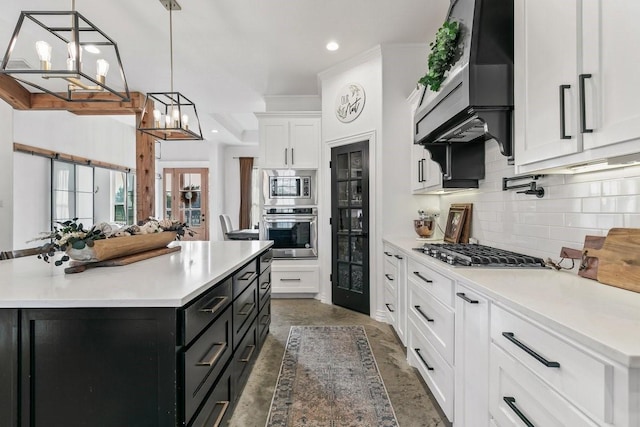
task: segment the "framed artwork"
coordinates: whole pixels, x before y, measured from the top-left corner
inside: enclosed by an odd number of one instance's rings
[[[471,227],[472,211],[473,204],[469,203],[467,204],[453,204],[449,207],[454,208],[465,208],[465,213],[464,222],[458,243],[468,243],[469,241]]]
[[[466,218],[467,210],[463,207],[454,207],[450,207],[445,230],[444,235],[444,241],[451,243],[459,243],[462,233]]]

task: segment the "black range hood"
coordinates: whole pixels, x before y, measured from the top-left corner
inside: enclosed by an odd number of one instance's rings
[[[513,85],[513,0],[452,0],[447,19],[459,23],[460,31],[459,39],[461,48],[460,57],[450,70],[446,80],[438,93],[425,89],[414,119],[414,143],[424,145],[431,153],[432,159],[441,165],[443,176],[443,187],[448,188],[478,188],[478,179],[484,179],[484,142],[493,139],[498,143],[501,153],[511,161],[513,157],[512,137]]]

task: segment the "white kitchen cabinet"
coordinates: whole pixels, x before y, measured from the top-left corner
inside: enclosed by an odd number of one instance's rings
[[[406,256],[403,252],[388,244],[384,244],[383,248],[384,258],[384,265],[383,269],[385,288],[385,307],[388,321],[394,328],[402,343],[406,345],[407,310],[406,305],[407,294],[406,266]]]
[[[275,259],[272,264],[271,271],[272,296],[277,296],[277,294],[314,294],[319,292],[319,267],[316,260],[283,260]]]
[[[514,36],[515,160],[517,172],[523,173],[594,162],[601,158],[621,156],[639,152],[638,145],[629,142],[640,137],[640,87],[635,83],[640,70],[640,62],[631,60],[629,51],[625,46],[640,45],[640,29],[637,25],[637,18],[640,14],[640,4],[634,0],[609,1],[603,0],[571,0],[560,2],[549,0],[515,0],[515,32]]]
[[[488,298],[461,283],[457,283],[456,288],[455,312],[455,415],[456,425],[484,427],[490,425],[490,418],[488,409],[489,375],[487,368],[489,364],[489,347],[490,343],[489,322],[490,311]]]
[[[259,119],[259,139],[261,162],[261,167],[278,169],[287,168],[317,169],[320,150],[320,113],[282,113],[264,113],[256,114]]]
[[[442,190],[443,176],[439,164],[431,160],[431,154],[421,145],[413,144],[412,148],[411,179],[411,188],[413,194],[425,194],[437,191]]]

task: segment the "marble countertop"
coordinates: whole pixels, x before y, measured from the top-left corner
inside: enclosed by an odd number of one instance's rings
[[[57,267],[52,263],[48,264],[34,256],[8,260],[0,262],[0,308],[51,308],[74,307],[178,307],[187,303],[212,285],[226,277],[261,252],[273,245],[271,241],[245,241],[188,242],[172,242],[170,246],[178,245],[182,247],[181,251],[152,258],[125,266],[92,268],[81,273],[64,274],[64,266]]]
[[[484,294],[503,306],[513,309],[562,334],[626,366],[640,368],[640,294],[600,283],[596,281],[579,277],[575,272],[559,271],[551,269],[515,269],[454,267],[411,249],[423,245],[414,238],[391,237],[383,239],[404,252],[410,257],[426,264],[448,277],[461,282]]]

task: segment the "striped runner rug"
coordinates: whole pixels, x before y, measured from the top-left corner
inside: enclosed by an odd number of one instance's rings
[[[302,426],[325,427],[397,427],[398,423],[371,349],[365,330],[363,326],[291,326],[266,426],[271,427],[297,427]]]

